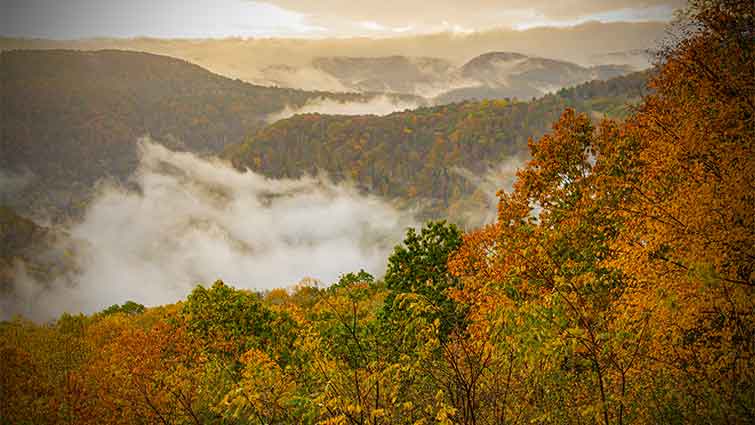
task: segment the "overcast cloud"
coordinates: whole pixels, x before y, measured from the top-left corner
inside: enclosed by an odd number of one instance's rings
[[[329,28],[342,28],[353,22],[357,22],[365,29],[377,32],[432,32],[436,31],[467,32],[485,29],[505,27],[514,28],[528,28],[534,26],[557,26],[572,25],[592,20],[604,22],[669,20],[673,10],[686,4],[684,0],[470,0],[466,1],[452,0],[433,0],[430,8],[426,0],[365,0],[361,1],[341,0],[321,0],[313,1],[291,0],[267,0],[285,9],[301,13],[314,25]]]
[[[430,8],[427,0],[272,0],[262,1],[240,0],[129,0],[0,0],[0,36],[66,39],[101,37],[215,38],[232,36],[251,37],[285,37],[384,36],[438,32],[466,33],[493,28],[510,28],[523,29],[539,26],[569,26],[593,20],[604,22],[669,20],[673,10],[686,4],[683,0],[511,0],[433,0]]]

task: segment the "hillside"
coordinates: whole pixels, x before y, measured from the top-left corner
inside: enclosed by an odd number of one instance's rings
[[[594,117],[599,118],[604,116],[618,118],[624,118],[630,114],[630,107],[637,104],[647,95],[653,93],[647,84],[655,73],[653,69],[604,80],[596,80],[560,90],[555,94],[573,105],[581,105],[581,109],[592,111]]]
[[[632,71],[632,67],[621,65],[606,65],[587,67],[565,61],[530,56],[508,52],[490,52],[472,59],[457,70],[453,78],[461,82],[454,85],[467,84],[467,86],[452,90],[440,96],[437,100],[441,102],[490,97],[480,90],[488,89],[497,97],[528,99],[541,96],[559,89],[594,80],[604,80],[628,74]]]
[[[28,251],[30,247],[38,243],[46,237],[47,231],[42,227],[29,220],[19,216],[12,209],[0,205],[0,258],[5,259],[10,259],[14,257],[19,256]]]
[[[73,253],[82,247],[74,243],[67,234],[61,231],[41,226],[26,218],[19,215],[12,209],[0,204],[0,308],[3,301],[9,301],[4,297],[12,292],[17,278],[17,267],[23,266],[25,274],[33,278],[37,282],[47,285],[54,279],[75,270],[76,264]]]
[[[145,134],[173,149],[210,154],[234,150],[233,161],[240,167],[248,166],[269,176],[298,176],[324,170],[337,181],[352,179],[365,190],[413,205],[420,203],[427,217],[440,217],[450,212],[459,221],[465,221],[455,211],[482,211],[481,205],[489,202],[490,189],[474,194],[480,182],[473,183],[465,172],[481,173],[522,152],[529,137],[541,135],[566,105],[583,105],[584,110],[603,112],[606,108],[622,106],[630,96],[624,91],[638,89],[624,83],[606,83],[615,90],[602,94],[607,88],[595,89],[573,99],[549,96],[531,103],[489,102],[451,105],[394,114],[386,117],[300,116],[266,127],[266,118],[284,108],[295,108],[323,98],[335,102],[370,101],[376,94],[341,94],[263,87],[221,77],[184,61],[150,54],[120,51],[81,52],[48,50],[2,52],[3,110],[0,169],[23,183],[14,190],[0,192],[1,202],[26,215],[62,220],[81,214],[102,178],[124,182],[138,166],[137,140]],[[428,61],[428,67],[439,67],[438,63]],[[394,99],[414,99],[396,94]]]
[[[375,94],[339,94],[264,87],[222,77],[185,61],[152,54],[111,50],[92,52],[51,50],[47,51],[7,51],[1,53],[0,67],[2,107],[2,124],[0,146],[0,168],[11,174],[22,174],[31,177],[21,193],[3,194],[2,203],[9,204],[23,212],[52,211],[57,217],[80,210],[95,182],[107,176],[122,180],[135,169],[137,158],[137,139],[147,134],[174,149],[203,153],[219,152],[227,145],[241,142],[246,135],[262,127],[270,115],[288,108],[300,107],[312,101],[327,99],[337,102],[364,101],[374,98]]]
[[[81,314],[57,291],[53,301],[72,307],[56,321],[38,325],[21,319],[0,323],[2,421],[17,424],[202,424],[459,424],[750,424],[755,410],[755,269],[755,201],[751,176],[755,174],[754,51],[749,49],[754,23],[750,1],[733,4],[705,3],[691,14],[698,32],[676,45],[652,79],[653,89],[623,121],[603,121],[598,128],[590,117],[567,108],[548,133],[528,144],[531,160],[521,166],[516,186],[496,205],[496,222],[464,234],[456,226],[434,221],[410,230],[387,258],[383,277],[345,265],[344,252],[306,248],[314,263],[331,261],[341,266],[341,277],[320,282],[305,278],[295,286],[258,291],[259,287],[211,279],[166,302],[124,296]],[[423,125],[431,127],[442,141],[451,126],[460,135],[487,134],[510,118],[531,123],[541,107],[605,105],[610,94],[630,100],[643,90],[641,75],[606,84],[593,82],[532,103],[471,102],[396,114],[384,118],[300,116],[274,124],[260,134],[277,133],[290,158],[323,144],[292,130],[295,123],[335,142],[339,133],[363,136],[353,150],[349,144],[329,145],[338,159],[344,150],[365,151],[392,124],[407,135],[392,145],[403,154],[419,150]],[[310,203],[295,213],[308,219],[289,238],[290,242],[305,229],[328,227],[329,217]],[[95,290],[115,291],[106,267],[98,268]],[[281,254],[276,273],[296,267],[295,257]],[[212,198],[230,211],[221,183]],[[132,285],[155,289],[154,279],[135,279]],[[213,264],[228,253],[211,244]],[[244,222],[258,221],[254,208],[245,208]],[[493,149],[478,149],[469,158],[494,154]],[[202,245],[192,241],[191,251],[202,253]],[[394,153],[383,162],[402,161]]]
[[[471,211],[482,211],[496,189],[484,185],[486,178],[500,179],[507,176],[494,175],[501,164],[526,153],[528,138],[541,136],[569,105],[596,117],[622,115],[626,104],[641,98],[647,73],[637,73],[608,83],[593,82],[527,103],[502,100],[458,103],[395,113],[387,116],[331,116],[316,114],[301,115],[277,122],[249,137],[242,145],[229,148],[225,154],[239,168],[249,168],[272,177],[299,177],[306,174],[314,175],[323,169],[334,181],[351,180],[364,190],[421,208],[423,218],[451,217],[454,221],[475,224],[474,218],[464,216]],[[492,186],[504,184],[499,180]]]
[[[352,88],[361,91],[375,91],[396,92],[420,94],[418,89],[439,82],[453,69],[453,65],[448,61],[438,58],[394,56],[372,58],[356,57],[317,57],[312,62],[313,68],[335,78],[348,88]]]

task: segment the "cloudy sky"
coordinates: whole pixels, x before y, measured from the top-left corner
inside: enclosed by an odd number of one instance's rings
[[[674,9],[684,5],[684,0],[360,0],[127,0],[0,0],[0,36],[66,39],[97,37],[136,37],[140,36],[174,38],[265,37],[301,37],[314,38],[356,36],[385,36],[429,33],[441,31],[463,33],[501,27],[519,29],[546,26],[571,26],[589,21],[616,22],[666,21],[670,19]]]

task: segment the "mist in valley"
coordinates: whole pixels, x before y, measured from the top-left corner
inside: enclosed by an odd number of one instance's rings
[[[283,119],[299,114],[315,113],[331,115],[387,115],[391,113],[411,109],[415,109],[423,105],[418,102],[406,101],[391,98],[385,95],[382,95],[363,102],[340,102],[336,100],[323,98],[310,101],[302,107],[292,107],[288,106],[282,110],[267,117],[267,121],[271,123]]]
[[[464,223],[469,223],[472,229],[492,223],[496,221],[499,198],[499,193],[510,193],[513,189],[518,170],[525,165],[526,159],[521,157],[512,157],[494,166],[489,167],[487,171],[481,174],[475,173],[465,168],[455,167],[450,171],[468,180],[476,189],[476,193],[480,195],[484,200],[481,208],[468,208],[463,211],[461,218]]]
[[[220,160],[200,158],[190,153],[176,153],[145,138],[140,144],[140,166],[130,182],[131,188],[103,182],[82,221],[66,229],[77,244],[77,269],[49,284],[37,281],[19,265],[12,293],[0,300],[0,320],[19,314],[38,320],[52,319],[63,313],[91,313],[128,299],[147,305],[172,303],[186,295],[197,283],[210,284],[219,278],[238,287],[259,290],[292,286],[307,276],[328,284],[336,281],[341,274],[362,269],[376,275],[383,274],[386,259],[394,245],[400,241],[406,228],[415,225],[411,213],[397,210],[388,202],[359,192],[347,184],[334,185],[323,177],[308,177],[297,180],[273,180],[249,171],[240,172]]]
[[[508,51],[574,62],[585,66],[592,65],[625,63],[647,66],[649,58],[644,52],[663,38],[667,30],[666,22],[618,22],[610,23],[589,22],[565,28],[541,27],[522,30],[496,29],[466,33],[449,31],[427,34],[384,37],[316,38],[310,39],[280,38],[246,38],[238,37],[209,39],[162,39],[146,37],[128,38],[102,38],[66,40],[0,38],[0,50],[17,49],[77,49],[84,50],[117,49],[141,51],[181,58],[204,67],[219,74],[252,82],[261,79],[263,69],[270,66],[285,65],[298,68],[306,67],[314,58],[332,56],[363,57],[379,57],[396,55],[434,57],[445,59],[458,66],[481,54],[493,51]]]

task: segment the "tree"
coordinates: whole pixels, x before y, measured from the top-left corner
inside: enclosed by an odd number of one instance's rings
[[[210,350],[220,353],[224,353],[234,359],[250,349],[268,345],[273,335],[271,324],[274,318],[273,312],[265,306],[257,295],[248,291],[238,290],[218,280],[209,289],[199,286],[195,288],[181,307],[179,319],[186,323],[188,332],[198,336]]]
[[[144,305],[137,303],[133,301],[127,301],[122,305],[114,304],[109,307],[101,312],[102,315],[107,315],[119,313],[123,313],[127,315],[134,315],[143,313],[145,309]]]
[[[462,281],[462,290],[452,292],[454,299],[470,307],[470,337],[481,339],[500,330],[525,351],[516,353],[519,361],[541,378],[531,395],[536,401],[535,417],[565,416],[608,424],[631,421],[743,423],[752,419],[755,394],[752,375],[755,320],[753,316],[753,254],[755,221],[752,176],[755,172],[753,145],[753,29],[755,23],[751,1],[694,1],[689,11],[687,33],[664,53],[659,74],[652,82],[654,91],[624,125],[606,121],[595,130],[587,118],[567,110],[550,134],[531,144],[532,160],[520,171],[513,193],[501,193],[498,222],[465,237],[465,243],[452,259],[450,268]]]
[[[206,421],[217,420],[217,416],[210,411],[212,399],[211,395],[216,389],[208,386],[207,359],[185,329],[161,321],[148,329],[142,329],[137,326],[127,326],[116,338],[98,349],[97,354],[84,365],[76,376],[77,386],[83,394],[78,405],[73,406],[78,415],[75,423],[138,423],[143,420],[149,423],[176,424],[201,424]],[[105,320],[124,320],[123,317]]]
[[[460,246],[462,239],[462,232],[453,224],[448,224],[444,221],[434,222],[430,221],[418,233],[412,228],[408,229],[402,245],[396,246],[389,259],[385,280],[389,293],[384,307],[387,320],[407,309],[403,304],[406,295],[415,296],[428,306],[428,319],[431,323],[436,319],[440,320],[441,334],[446,335],[453,331],[458,331],[463,322],[463,310],[448,295],[449,289],[458,285],[458,280],[447,271],[448,256]]]
[[[648,353],[653,374],[664,378],[660,411],[688,422],[721,422],[736,423],[755,418],[755,377],[752,373],[755,356],[755,317],[753,313],[755,294],[755,202],[753,180],[755,170],[755,56],[753,45],[755,14],[750,0],[718,0],[714,1],[692,1],[680,26],[683,38],[669,45],[662,54],[660,73],[650,82],[654,90],[628,124],[626,131],[640,142],[636,154],[638,179],[626,181],[623,188],[629,193],[620,207],[626,224],[615,248],[621,252],[615,263],[637,283],[628,290],[624,305],[634,318],[652,316],[652,346]]]

